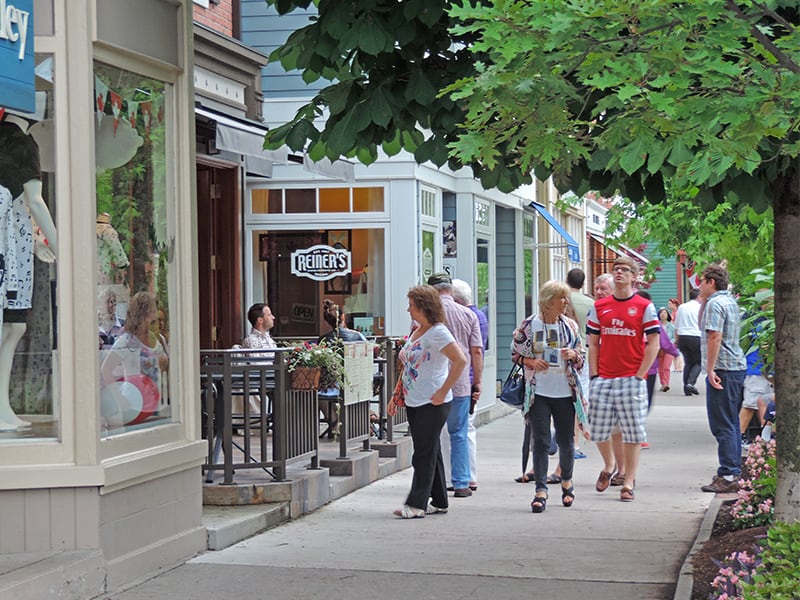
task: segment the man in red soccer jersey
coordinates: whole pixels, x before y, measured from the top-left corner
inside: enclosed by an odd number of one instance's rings
[[[596,490],[601,493],[607,489],[615,469],[610,437],[613,425],[618,423],[623,435],[625,467],[625,477],[619,500],[627,502],[634,500],[634,487],[641,445],[647,439],[645,427],[647,408],[646,375],[659,350],[659,322],[653,303],[638,295],[633,285],[638,275],[638,265],[626,255],[616,258],[613,267],[614,293],[595,302],[586,321],[589,346],[590,404],[589,418],[592,435],[604,460],[604,469],[600,474],[596,483]]]

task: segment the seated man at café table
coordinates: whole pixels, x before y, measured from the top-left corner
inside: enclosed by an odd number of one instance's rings
[[[247,318],[251,325],[250,333],[242,340],[242,348],[247,349],[273,349],[277,347],[275,342],[269,333],[275,322],[274,316],[271,311],[269,306],[263,303],[256,303],[251,306],[248,311]],[[266,356],[270,359],[274,357],[274,353],[270,353]]]

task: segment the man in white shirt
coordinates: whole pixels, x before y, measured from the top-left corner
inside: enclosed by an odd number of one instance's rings
[[[269,330],[273,327],[275,320],[269,306],[262,303],[256,303],[249,308],[247,317],[252,327],[250,333],[242,340],[242,347],[249,349],[272,349],[277,347],[276,342],[270,337]]]
[[[684,358],[683,385],[685,396],[696,395],[700,393],[695,386],[698,377],[701,371],[701,333],[699,327],[699,315],[701,304],[697,299],[700,294],[700,288],[691,289],[689,301],[679,306],[676,315],[675,325],[676,343]]]

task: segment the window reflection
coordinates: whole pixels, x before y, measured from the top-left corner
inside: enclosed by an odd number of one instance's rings
[[[169,86],[160,81],[101,63],[95,63],[95,85],[97,218],[96,222],[97,268],[98,345],[100,356],[101,427],[104,436],[172,421],[172,411],[169,381],[169,332],[167,206],[167,113]]]

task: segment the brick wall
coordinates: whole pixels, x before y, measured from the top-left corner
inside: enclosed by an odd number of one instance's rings
[[[209,8],[204,8],[196,4],[193,7],[193,15],[194,21],[210,28],[222,34],[233,37],[233,0],[220,0],[218,4],[209,3]]]

